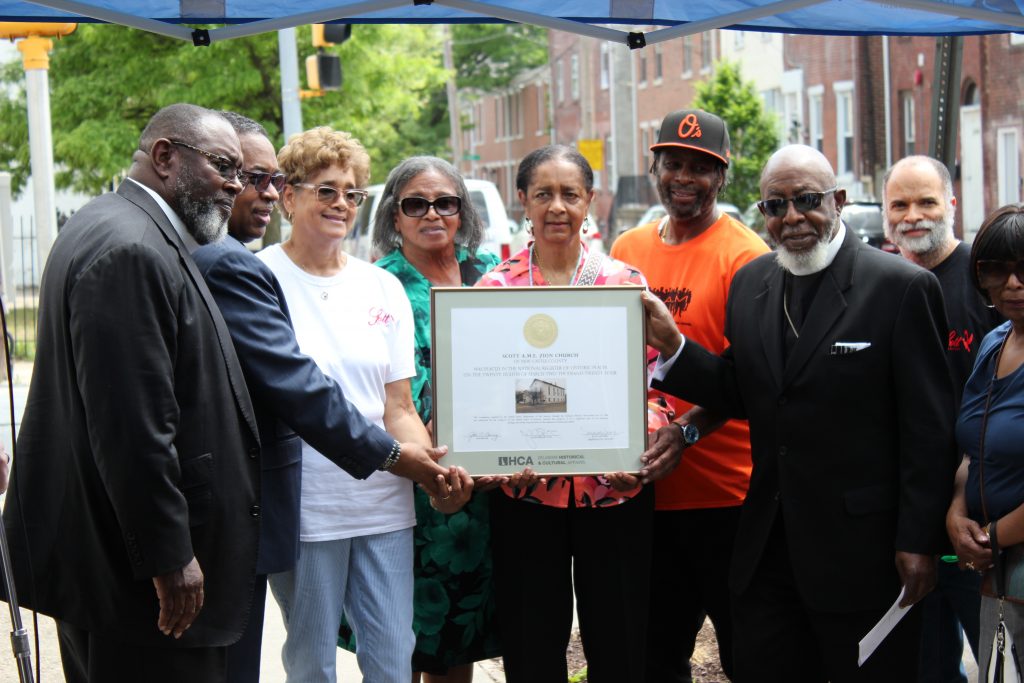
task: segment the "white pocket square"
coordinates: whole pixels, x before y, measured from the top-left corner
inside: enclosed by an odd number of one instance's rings
[[[871,342],[834,342],[830,348],[829,355],[844,355],[865,350],[871,346]]]

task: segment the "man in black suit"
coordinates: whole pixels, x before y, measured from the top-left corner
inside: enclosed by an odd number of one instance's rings
[[[839,219],[846,197],[825,157],[812,148],[794,145],[774,153],[762,173],[760,207],[778,251],[755,259],[736,274],[728,297],[726,335],[732,345],[719,357],[680,336],[665,307],[654,297],[644,297],[650,315],[649,340],[667,361],[656,370],[654,386],[704,407],[708,413],[749,419],[753,461],[751,485],[742,512],[729,580],[734,594],[736,681],[821,681],[914,680],[920,629],[918,610],[911,610],[862,667],[857,668],[858,643],[906,587],[901,605],[915,604],[935,585],[934,555],[944,548],[944,518],[956,463],[952,434],[953,392],[943,353],[946,325],[940,288],[934,275],[901,259],[864,245]],[[646,455],[655,474],[660,464],[656,445]]]
[[[248,183],[236,200],[228,226],[229,238],[200,248],[193,256],[225,319],[242,366],[253,401],[262,445],[262,509],[264,514],[257,565],[257,582],[248,625],[242,639],[228,649],[228,681],[258,683],[267,574],[292,570],[298,556],[302,439],[354,477],[363,479],[381,468],[420,483],[437,496],[448,497],[446,478],[449,472],[433,461],[444,454],[444,449],[428,449],[413,443],[396,444],[396,440],[359,413],[345,397],[339,385],[323,374],[311,357],[302,354],[294,334],[283,292],[271,270],[242,244],[263,237],[284,183],[273,147],[263,126],[234,112],[221,112],[238,134]],[[387,463],[390,455],[398,455],[397,461]]]
[[[222,238],[234,199],[243,189],[240,147],[232,128],[216,113],[190,104],[175,104],[156,112],[142,133],[127,179],[117,189],[88,203],[67,222],[53,246],[41,283],[36,361],[20,434],[5,519],[19,597],[30,607],[56,618],[65,675],[69,681],[223,681],[226,646],[238,639],[249,616],[260,526],[260,452],[255,417],[227,328],[189,253],[200,245]]]

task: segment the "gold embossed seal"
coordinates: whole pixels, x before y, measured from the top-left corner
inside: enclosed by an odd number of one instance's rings
[[[545,348],[551,345],[557,339],[558,333],[558,329],[556,321],[550,316],[545,314],[536,314],[529,317],[524,325],[523,334],[526,341],[535,348]]]

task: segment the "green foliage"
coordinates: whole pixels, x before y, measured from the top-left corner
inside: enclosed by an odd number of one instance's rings
[[[776,123],[773,116],[764,110],[761,99],[751,82],[743,81],[739,66],[733,63],[722,62],[716,64],[713,79],[696,85],[697,95],[692,105],[716,114],[726,121],[729,129],[732,155],[729,174],[730,181],[719,197],[724,201],[731,202],[742,210],[759,198],[759,180],[761,169],[768,158],[778,147],[779,141]]]
[[[544,64],[548,59],[547,30],[540,27],[521,24],[460,24],[452,26],[453,54],[453,63],[456,67],[458,87],[486,91],[507,86],[515,76],[524,71]]]
[[[268,129],[276,146],[283,145],[277,33],[230,40],[199,49],[185,42],[118,26],[83,24],[73,35],[55,43],[49,75],[57,186],[95,194],[108,187],[128,166],[142,129],[154,112],[168,104],[185,101],[216,109],[231,109],[257,120]],[[443,104],[443,84],[448,76],[441,65],[441,31],[435,26],[355,26],[351,40],[331,49],[341,55],[344,78],[342,90],[302,101],[304,127],[326,125],[350,131],[362,141],[372,156],[374,177],[381,180],[395,163],[412,153],[443,153],[447,143],[447,114]],[[15,96],[0,99],[0,169],[12,172],[15,193],[20,192],[30,172],[23,72],[19,63],[0,66],[0,83],[14,87]],[[301,64],[313,50],[308,26],[297,31]]]

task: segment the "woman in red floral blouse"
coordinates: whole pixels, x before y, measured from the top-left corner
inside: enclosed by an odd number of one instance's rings
[[[653,490],[649,487],[619,491],[605,476],[580,476],[539,479],[527,471],[517,487],[507,485],[492,494],[492,551],[506,678],[511,683],[565,682],[568,674],[565,655],[571,629],[574,588],[590,683],[639,681],[643,678],[649,585]],[[571,286],[647,284],[642,274],[631,266],[587,249],[580,239],[593,195],[593,172],[585,159],[572,147],[546,146],[524,157],[516,175],[518,195],[532,226],[533,242],[483,276],[476,286]],[[595,334],[600,334],[600,325],[595,321]]]

